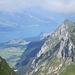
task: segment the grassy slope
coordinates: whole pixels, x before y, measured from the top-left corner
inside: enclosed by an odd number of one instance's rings
[[[62,75],[75,75],[75,63],[74,63],[70,64],[70,65],[66,67],[64,71],[59,74]]]
[[[1,63],[0,61],[0,75],[16,75],[18,74],[14,72],[9,66],[5,60],[6,59],[2,59],[0,56]]]

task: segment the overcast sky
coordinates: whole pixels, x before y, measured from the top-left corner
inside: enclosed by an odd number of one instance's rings
[[[0,0],[0,11],[9,11],[13,12],[17,11],[21,11],[32,7],[33,8],[34,7],[38,7],[42,9],[47,11],[51,11],[61,13],[59,12],[64,13],[75,13],[75,0]]]

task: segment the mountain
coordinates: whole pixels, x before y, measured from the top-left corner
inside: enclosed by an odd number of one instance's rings
[[[0,55],[0,75],[17,75],[17,73],[12,70],[9,66],[5,60],[6,59],[3,59]]]
[[[75,74],[74,69],[75,71],[74,65],[75,67],[75,23],[74,23],[71,21],[67,19],[67,20],[64,21],[59,28],[58,28],[49,36],[48,37],[43,43],[44,44],[40,44],[43,42],[39,41],[41,42],[35,42],[30,44],[27,48],[22,55],[19,63],[17,64],[18,68],[18,74],[21,75],[73,75]]]
[[[23,11],[25,12],[19,12],[11,13],[5,12],[7,13],[1,12],[0,13],[0,40],[1,38],[0,42],[2,43],[13,39],[22,38],[27,38],[30,37],[28,38],[32,37],[37,36],[42,32],[51,32],[55,29],[57,28],[57,23],[53,20],[49,18],[42,15],[38,14],[35,13],[35,14],[31,12]],[[35,30],[35,34],[34,32]]]

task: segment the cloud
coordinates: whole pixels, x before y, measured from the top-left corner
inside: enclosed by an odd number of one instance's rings
[[[27,26],[24,28],[36,27],[41,26],[39,25],[29,25],[31,26]]]
[[[64,13],[75,13],[75,7],[74,9],[75,5],[75,0],[0,0],[0,11],[10,11],[11,12],[20,11],[33,7],[31,8],[36,7],[38,7],[47,11],[51,11],[61,13],[59,12]]]
[[[0,10],[3,11],[10,11],[8,12],[15,11],[13,12],[17,11],[20,11],[30,6],[31,3],[30,2],[26,0],[27,1],[23,0],[0,0]]]
[[[47,10],[50,11],[56,12],[67,13],[75,13],[75,7],[74,9],[75,5],[75,0],[42,0],[41,5],[40,3],[40,7],[42,7],[42,8]]]
[[[39,27],[41,25],[34,25],[22,26],[21,24],[21,28],[28,28],[35,27]]]

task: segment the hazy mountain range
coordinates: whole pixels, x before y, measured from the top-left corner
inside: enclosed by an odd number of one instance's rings
[[[36,36],[39,36],[41,32],[48,32],[52,33],[66,18],[68,18],[74,21],[74,18],[75,16],[70,14],[71,15],[57,14],[49,13],[46,15],[45,16],[44,12],[39,13],[35,13],[30,11],[25,11],[13,13],[5,12],[1,12],[0,10],[0,40],[1,38],[0,42],[7,42],[7,41],[19,38],[28,38]],[[41,14],[42,13],[44,14]]]
[[[39,14],[30,13],[25,11],[25,12],[16,13],[10,14],[12,13],[6,13],[0,12],[0,40],[1,38],[0,42],[5,42],[13,39],[22,38],[28,38],[36,36],[40,36],[38,35],[42,32],[51,32],[57,27],[57,23],[51,19],[45,16],[43,16]]]

